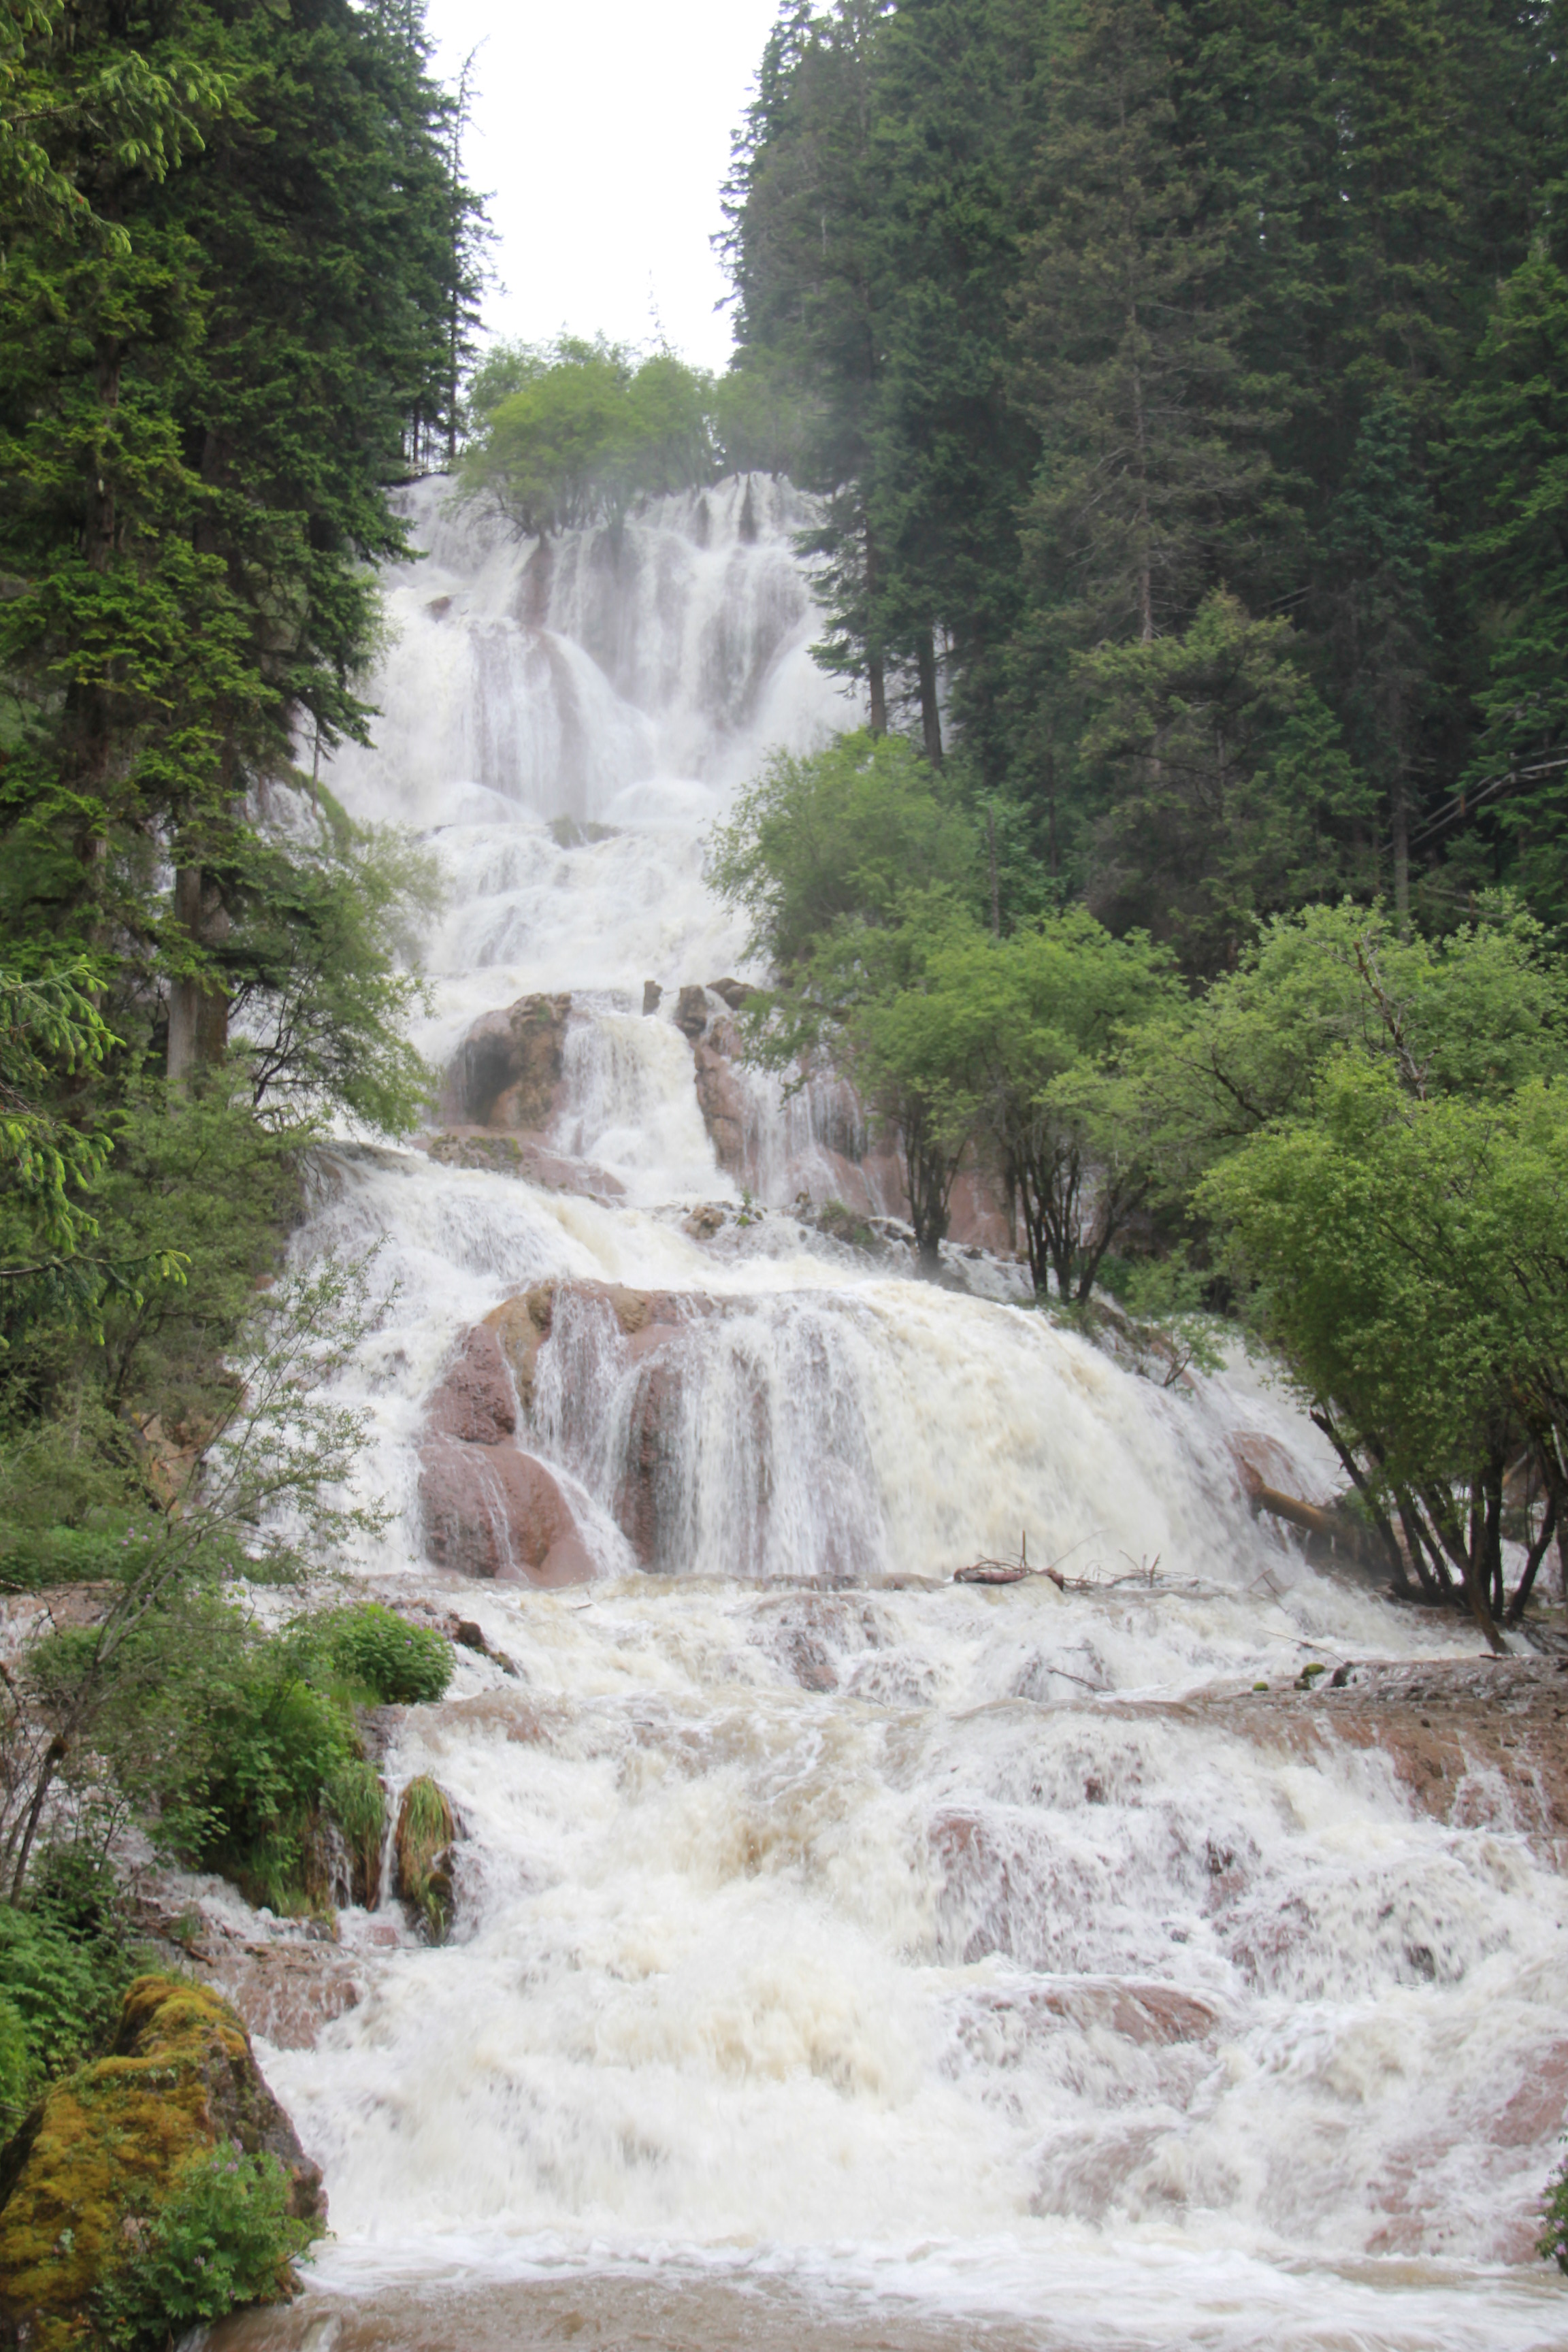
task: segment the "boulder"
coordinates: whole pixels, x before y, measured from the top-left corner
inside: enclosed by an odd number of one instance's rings
[[[595,1574],[594,1563],[557,1481],[545,1465],[510,1443],[480,1444],[434,1434],[426,1439],[420,1452],[420,1487],[427,1554],[437,1565],[463,1575],[554,1587],[584,1581]]]
[[[517,1404],[508,1368],[495,1333],[481,1324],[467,1331],[427,1409],[427,1424],[432,1435],[489,1447],[514,1434],[517,1424]]]
[[[731,1013],[740,1011],[751,996],[757,992],[752,986],[729,976],[708,982],[709,992],[719,997],[729,1008]]]
[[[706,1030],[709,1019],[708,992],[701,984],[690,983],[682,986],[679,992],[674,1024],[690,1041],[695,1042]]]
[[[642,1012],[645,1018],[658,1013],[662,998],[663,992],[659,983],[648,979],[644,985]]]
[[[122,2255],[139,2213],[163,2205],[188,2165],[223,2142],[276,2157],[291,2182],[290,2211],[319,2231],[327,2211],[320,2168],[306,2157],[289,2122],[260,2074],[247,2031],[231,2005],[205,1988],[151,1974],[130,1985],[111,2054],[54,2083],[0,2157],[0,2343],[34,2352],[59,2352],[94,2339],[90,2305],[99,2281]]]
[[[447,1078],[446,1097],[451,1117],[461,1122],[503,1129],[542,1130],[550,1125],[560,1107],[565,1032],[572,1003],[570,993],[552,995],[533,994],[479,1017],[467,1032]]]
[[[736,1176],[746,1173],[749,1123],[746,1096],[737,1066],[740,1040],[728,1020],[719,1019],[693,1042],[696,1096],[721,1168]]]
[[[428,1157],[439,1164],[509,1175],[539,1187],[603,1201],[623,1199],[626,1186],[614,1173],[591,1162],[563,1156],[526,1136],[452,1128],[426,1139],[422,1146]]]
[[[433,1941],[443,1941],[450,1924],[454,1905],[454,1846],[460,1833],[450,1799],[434,1780],[421,1775],[406,1784],[400,1801],[394,1842],[395,1892],[425,1927]]]
[[[602,1335],[612,1343],[605,1376],[618,1380],[630,1367],[639,1368],[612,1505],[614,1516],[646,1569],[675,1565],[680,1530],[674,1510],[679,1492],[679,1426],[684,1370],[679,1341],[695,1321],[725,1313],[736,1303],[697,1293],[647,1292],[599,1282],[564,1281],[542,1285],[503,1303],[486,1318],[510,1365],[525,1413],[531,1411],[541,1349],[560,1332],[563,1317],[584,1312],[600,1318]]]

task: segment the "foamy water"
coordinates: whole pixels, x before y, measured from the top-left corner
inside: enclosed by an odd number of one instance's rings
[[[597,2341],[1059,2345],[1534,2346],[1568,2341],[1568,2307],[1526,2250],[1561,2118],[1563,1888],[1515,1835],[1446,1828],[1414,1811],[1382,1758],[1347,1749],[1322,1766],[1237,1731],[1216,1699],[1322,1662],[1475,1652],[1469,1633],[1313,1573],[1246,1510],[1232,1441],[1267,1441],[1299,1493],[1331,1493],[1335,1466],[1307,1421],[1247,1363],[1167,1392],[1019,1304],[1014,1272],[973,1265],[973,1297],[920,1284],[773,1213],[699,1242],[683,1226],[694,1201],[741,1206],[708,1141],[673,1004],[679,985],[743,971],[743,929],[704,887],[702,830],[772,742],[806,748],[852,715],[808,660],[814,622],[788,535],[803,513],[785,486],[753,480],[539,552],[421,488],[414,508],[431,561],[395,577],[378,751],[345,756],[331,781],[357,814],[413,824],[437,844],[452,897],[428,955],[437,1003],[421,1042],[446,1058],[475,1015],[535,990],[574,992],[557,1144],[621,1179],[623,1206],[348,1146],[302,1250],[378,1242],[394,1303],[352,1379],[374,1422],[364,1480],[401,1514],[362,1572],[476,1618],[517,1674],[464,1651],[448,1700],[402,1718],[388,1778],[435,1773],[462,1820],[457,1928],[447,1947],[372,1949],[363,1915],[345,1915],[367,1996],[309,2052],[263,2051],[267,2071],[327,2176],[336,2237],[314,2270],[347,2342],[543,2343],[572,2311]],[[657,1574],[638,1573],[614,1518],[644,1371],[592,1299],[567,1305],[540,1358],[528,1445],[557,1469],[603,1573],[565,1593],[456,1581],[424,1561],[415,1454],[426,1400],[458,1335],[504,1297],[556,1276],[704,1295],[718,1307],[683,1325]],[[952,1570],[1023,1533],[1093,1590],[954,1588]],[[766,1198],[786,1206],[812,1114],[762,1090]],[[292,2344],[326,2307],[314,2296],[264,2339]]]

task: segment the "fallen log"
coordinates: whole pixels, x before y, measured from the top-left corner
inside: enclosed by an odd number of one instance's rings
[[[1382,1564],[1370,1549],[1365,1532],[1335,1506],[1321,1507],[1271,1487],[1254,1476],[1246,1479],[1249,1506],[1254,1517],[1265,1512],[1330,1545],[1333,1550],[1342,1551],[1366,1566]]]

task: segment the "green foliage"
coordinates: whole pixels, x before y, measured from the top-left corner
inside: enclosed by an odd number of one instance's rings
[[[1568,2274],[1568,2159],[1565,2159],[1547,2189],[1542,2208],[1543,2230],[1536,2250],[1543,2260],[1555,2260],[1560,2269]]]
[[[479,422],[461,469],[467,489],[491,495],[521,531],[544,536],[597,520],[617,520],[637,499],[702,484],[717,473],[710,422],[711,389],[709,380],[663,350],[638,362],[622,347],[563,338],[551,347],[501,346],[490,352],[476,375],[471,402]]]
[[[749,948],[786,974],[840,921],[886,924],[906,894],[927,890],[976,902],[981,874],[977,831],[951,783],[935,773],[903,739],[852,732],[808,758],[775,752],[711,839],[709,871],[721,896],[746,909],[752,924]]]
[[[1294,634],[1287,622],[1253,622],[1235,597],[1217,590],[1205,598],[1184,634],[1098,649],[1079,657],[1074,667],[1089,715],[1081,749],[1087,769],[1104,788],[1086,883],[1090,902],[1116,929],[1136,923],[1177,944],[1188,970],[1209,973],[1233,963],[1260,915],[1299,907],[1354,877],[1353,832],[1372,813],[1368,795],[1342,750],[1331,715],[1297,663]]]
[[[14,2128],[16,2106],[25,2106],[44,2081],[107,2046],[116,2026],[125,1987],[145,1964],[145,1954],[128,1933],[112,1876],[102,1861],[78,1847],[46,1847],[28,1877],[25,1905],[0,1903],[0,2132]]]
[[[432,1629],[415,1626],[381,1604],[368,1601],[345,1610],[328,1620],[323,1632],[327,1650],[337,1670],[350,1682],[364,1689],[377,1704],[412,1705],[437,1701],[444,1695],[452,1675],[452,1650],[444,1637]]]
[[[1559,13],[1449,0],[1237,9],[1231,1],[836,0],[780,14],[736,149],[724,245],[737,298],[737,383],[794,409],[791,465],[824,504],[814,533],[826,665],[865,684],[874,731],[915,710],[933,763],[958,742],[979,788],[1031,811],[1035,848],[1057,893],[1081,893],[1110,924],[1177,939],[1194,972],[1225,971],[1257,919],[1354,889],[1438,927],[1471,917],[1478,890],[1511,879],[1552,923],[1563,920],[1562,395],[1564,134]]]
[[[152,2215],[132,2220],[132,2252],[105,2279],[95,2299],[95,2315],[106,2342],[128,2352],[153,2352],[179,2332],[208,2325],[249,2304],[279,2300],[289,2293],[292,2265],[320,2232],[289,2214],[290,2182],[279,2160],[268,2150],[247,2156],[230,2142],[223,2142],[183,2168],[169,2196]]]

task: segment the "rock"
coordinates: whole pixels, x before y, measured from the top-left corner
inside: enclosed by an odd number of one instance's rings
[[[482,1444],[435,1434],[426,1440],[420,1454],[420,1491],[428,1555],[437,1565],[465,1576],[559,1586],[588,1580],[595,1569],[557,1481],[544,1465],[508,1442]]]
[[[453,1909],[453,1848],[460,1832],[449,1798],[434,1780],[422,1775],[408,1782],[401,1797],[394,1843],[395,1892],[425,1926],[433,1941],[442,1941],[450,1925]]]
[[[749,1132],[748,1102],[736,1064],[740,1041],[728,1021],[721,1019],[692,1043],[697,1098],[720,1165],[734,1176],[746,1171]]]
[[[681,986],[678,995],[675,1024],[694,1043],[707,1028],[709,1017],[707,992],[700,984],[692,983]]]
[[[466,1034],[447,1078],[446,1094],[456,1119],[491,1129],[543,1130],[551,1123],[559,1107],[565,1030],[572,1002],[570,993],[525,996],[508,1008],[482,1014]]]
[[[452,1128],[427,1139],[422,1146],[429,1158],[440,1164],[508,1175],[545,1189],[607,1202],[624,1198],[625,1188],[619,1177],[595,1163],[565,1157],[527,1137]]]
[[[663,992],[660,984],[654,981],[645,981],[642,1011],[644,1017],[657,1013],[662,1000]]]
[[[505,1360],[495,1333],[481,1324],[468,1330],[427,1410],[427,1425],[434,1435],[489,1446],[513,1435],[517,1425],[516,1400]]]
[[[741,1011],[748,1000],[756,992],[749,985],[729,977],[709,982],[708,986],[709,992],[720,997],[732,1013]]]
[[[242,1945],[219,1953],[212,1962],[210,1983],[236,2008],[248,2031],[281,2049],[313,2050],[321,2028],[358,2006],[362,1992],[353,1967],[334,1946],[315,1944]]]
[[[130,1985],[111,2055],[54,2083],[0,2157],[0,2342],[33,2352],[59,2352],[93,2339],[90,2301],[100,2280],[125,2246],[125,2224],[137,2206],[160,2207],[188,2164],[226,2140],[248,2154],[270,2152],[291,2181],[290,2211],[318,2229],[325,2224],[326,2206],[320,2168],[306,2158],[290,2124],[259,2072],[247,2031],[231,2005],[206,1988],[149,1974]]]
[[[682,1231],[694,1239],[705,1241],[714,1238],[728,1220],[729,1212],[722,1203],[702,1203],[691,1211],[682,1222]]]
[[[673,1566],[680,1530],[672,1508],[679,1490],[679,1418],[684,1369],[678,1342],[683,1331],[699,1320],[727,1312],[737,1304],[698,1293],[644,1292],[596,1282],[561,1282],[543,1285],[504,1303],[485,1318],[502,1348],[526,1412],[531,1411],[540,1350],[560,1333],[563,1318],[597,1318],[598,1330],[577,1328],[575,1339],[588,1338],[590,1363],[604,1350],[603,1377],[617,1381],[630,1367],[641,1368],[627,1410],[626,1432],[611,1508],[644,1567]]]

